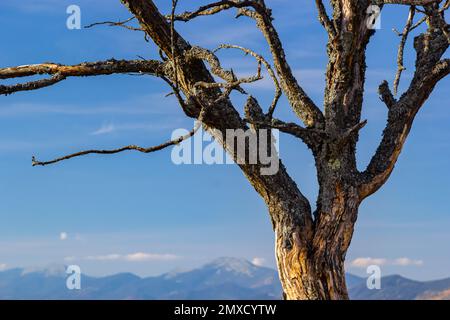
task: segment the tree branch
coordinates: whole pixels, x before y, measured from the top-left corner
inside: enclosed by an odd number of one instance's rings
[[[322,0],[315,0],[319,15],[319,20],[326,30],[327,31],[330,38],[335,38],[336,34],[336,31],[334,26],[327,14],[326,11],[325,7]]]
[[[416,70],[408,90],[396,101],[388,89],[386,81],[380,87],[380,92],[382,99],[389,107],[387,125],[383,132],[383,137],[367,168],[360,176],[359,192],[361,200],[375,192],[386,182],[393,170],[411,128],[416,115],[439,81],[450,73],[450,59],[440,60],[446,51],[449,45],[447,37],[440,27],[443,17],[443,13],[435,4],[424,7],[429,18],[429,26],[427,32],[416,37],[414,41],[414,47],[416,51]]]
[[[0,85],[0,95],[6,95],[21,91],[27,91],[34,90],[50,86],[59,82],[66,79],[66,77],[58,73],[49,78],[50,79],[43,79],[29,82],[21,84],[9,85],[11,86]]]
[[[143,153],[150,153],[162,150],[168,147],[172,146],[177,145],[195,135],[195,134],[199,129],[202,125],[202,121],[206,113],[209,106],[203,106],[199,116],[199,118],[194,127],[188,134],[181,136],[176,139],[168,141],[159,145],[154,146],[145,148],[135,145],[131,145],[123,147],[117,149],[107,150],[88,150],[75,153],[64,156],[53,160],[42,162],[36,160],[34,156],[32,158],[32,166],[44,166],[52,164],[73,158],[82,156],[90,154],[113,154],[120,153],[126,151],[132,150],[137,151]]]
[[[202,90],[195,90],[195,84],[200,82],[213,83],[214,79],[202,59],[188,59],[188,54],[192,47],[174,29],[171,33],[170,25],[165,17],[161,15],[152,0],[121,0],[138,20],[142,28],[165,54],[170,62],[174,58],[172,53],[171,38],[176,47],[177,53],[183,63],[178,63],[177,67],[180,90],[188,97],[194,95],[198,106],[194,114],[198,114],[199,104],[215,106],[208,110],[203,123],[210,132],[222,145],[233,158],[237,157],[236,151],[225,141],[221,137],[226,136],[226,130],[237,129],[247,130],[248,126],[228,99],[219,99],[223,94],[218,87]],[[282,197],[279,188],[280,184],[284,186],[283,195],[288,194],[289,202],[295,202],[301,209],[292,216],[283,216],[271,215],[275,225],[282,219],[294,219],[301,222],[304,227],[299,230],[301,237],[306,241],[311,234],[312,222],[311,208],[308,200],[299,190],[292,178],[288,175],[281,161],[278,172],[270,176],[261,175],[262,163],[252,164],[246,163],[238,165],[252,185],[268,204]],[[169,77],[173,82],[173,77]]]
[[[405,26],[402,35],[401,41],[398,49],[397,64],[398,67],[393,86],[394,90],[394,95],[397,95],[398,88],[400,81],[401,75],[405,68],[403,64],[403,57],[405,45],[412,25],[416,9],[415,10],[415,6],[411,6],[409,12],[406,25]]]
[[[47,74],[53,76],[48,79],[43,79],[26,83],[7,86],[0,85],[0,94],[9,94],[20,91],[40,89],[54,84],[66,79],[68,77],[76,77],[106,75],[132,73],[149,74],[157,76],[163,75],[164,71],[164,64],[158,61],[150,60],[116,60],[112,59],[107,61],[89,62],[70,66],[52,63],[38,64],[4,68],[0,69],[0,79],[8,79]]]
[[[211,51],[195,46],[185,53],[185,57],[189,60],[190,59],[196,59],[205,60],[209,64],[211,68],[211,72],[218,77],[226,81],[225,83],[221,83],[200,81],[194,84],[194,90],[198,87],[209,88],[225,88],[227,98],[231,90],[235,89],[244,94],[247,94],[240,86],[241,84],[246,83],[251,83],[262,79],[261,72],[261,61],[258,62],[258,66],[256,75],[244,78],[238,79],[232,70],[226,70],[222,68],[219,60],[215,54]]]
[[[84,27],[85,28],[91,28],[95,26],[102,25],[113,26],[117,26],[125,28],[132,31],[144,31],[140,28],[138,28],[127,25],[127,23],[135,19],[135,17],[131,17],[125,20],[116,22],[110,21],[98,22],[90,24]]]
[[[136,145],[131,145],[123,147],[117,149],[105,150],[88,150],[75,153],[71,154],[58,158],[48,161],[41,162],[36,160],[34,156],[32,158],[32,166],[44,166],[52,164],[73,158],[82,156],[90,154],[114,154],[130,150],[132,150],[144,153],[149,153],[161,150],[171,146],[176,145],[189,138],[194,135],[200,126],[197,126],[187,134],[176,139],[168,141],[159,145],[146,148],[141,147]]]
[[[267,41],[274,61],[275,68],[280,79],[281,88],[286,95],[291,106],[300,119],[309,127],[314,126],[320,127],[324,125],[323,114],[298,83],[286,59],[286,56],[278,34],[272,22],[271,10],[267,8],[263,0],[256,1],[242,0],[224,0],[209,4],[191,12],[186,12],[176,16],[176,20],[189,21],[199,16],[212,15],[228,9],[235,8],[239,9],[238,16],[246,16],[255,20],[259,29],[260,29]],[[253,10],[247,9],[252,8]]]
[[[235,45],[223,44],[218,47],[215,52],[221,49],[229,49],[234,48],[242,51],[246,54],[248,54],[252,56],[256,59],[259,64],[263,63],[265,67],[274,84],[275,88],[275,94],[271,104],[268,110],[267,115],[270,119],[272,117],[280,97],[281,97],[281,88],[278,79],[273,70],[270,64],[260,55],[250,49]]]
[[[442,1],[443,0],[375,0],[372,2],[377,5],[390,4],[407,5],[422,6],[430,4],[435,3]]]

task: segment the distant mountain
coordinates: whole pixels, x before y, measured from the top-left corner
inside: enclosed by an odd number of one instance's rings
[[[82,276],[81,285],[81,290],[67,290],[66,285],[66,275],[63,268],[54,268],[42,270],[13,269],[0,272],[0,299],[254,299],[258,300],[281,299],[281,287],[275,270],[254,265],[246,260],[233,258],[221,258],[199,268],[185,272],[173,272],[154,277],[142,278],[130,273],[124,273],[103,277]],[[369,290],[366,286],[366,279],[349,274],[346,275],[351,299],[450,299],[450,279],[426,282],[413,281],[399,276],[389,276],[382,278],[382,290]]]
[[[229,258],[220,258],[200,268],[185,272],[175,273],[167,273],[157,277],[141,278],[128,272],[99,278],[82,275],[81,282],[81,290],[67,290],[66,285],[66,275],[63,270],[48,272],[48,270],[42,271],[28,271],[21,269],[12,269],[0,273],[0,299],[254,299],[261,300],[281,298],[281,287],[275,270],[257,266],[243,259]]]
[[[440,280],[423,282],[411,280],[398,275],[394,275],[381,278],[381,290],[369,290],[366,285],[366,281],[364,280],[360,283],[356,283],[352,286],[349,285],[349,293],[351,299],[371,300],[404,300],[425,299],[450,300],[450,278]]]

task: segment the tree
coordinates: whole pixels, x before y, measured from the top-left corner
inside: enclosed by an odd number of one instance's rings
[[[274,25],[271,11],[262,0],[222,0],[201,7],[193,11],[176,14],[177,0],[172,0],[172,12],[164,16],[151,0],[120,0],[134,16],[126,21],[105,23],[144,32],[160,49],[162,60],[109,60],[69,66],[49,63],[0,69],[0,80],[43,74],[50,75],[44,79],[0,87],[0,94],[8,94],[50,86],[71,77],[105,75],[121,73],[141,73],[161,78],[170,85],[185,114],[198,120],[222,145],[233,158],[237,159],[237,151],[222,139],[228,129],[278,129],[282,132],[297,137],[311,149],[316,164],[319,187],[316,209],[313,213],[309,201],[301,192],[280,161],[278,171],[272,175],[261,175],[262,163],[239,163],[240,169],[266,203],[276,236],[275,250],[280,278],[286,299],[347,299],[344,266],[345,256],[351,241],[359,206],[363,200],[378,190],[389,178],[417,114],[439,81],[450,73],[450,60],[443,57],[449,45],[449,31],[444,15],[450,4],[448,0],[330,0],[331,16],[321,0],[316,0],[319,19],[328,35],[327,53],[329,58],[327,67],[325,96],[323,108],[319,108],[297,82],[288,63],[281,41]],[[386,80],[379,87],[380,97],[388,109],[388,117],[381,141],[367,168],[362,172],[357,170],[355,153],[359,132],[367,122],[361,120],[366,67],[366,48],[375,31],[368,27],[368,8],[376,4],[380,10],[391,4],[408,5],[410,9],[405,28],[402,33],[397,59],[398,69],[392,92]],[[250,49],[231,45],[222,45],[219,50],[232,49],[241,50],[255,58],[258,64],[257,74],[253,77],[237,78],[232,71],[224,70],[214,51],[190,45],[174,28],[177,21],[187,22],[206,15],[213,15],[231,9],[237,10],[237,16],[253,19],[265,38],[270,49],[272,65],[260,55]],[[275,87],[275,96],[267,111],[263,111],[256,98],[249,96],[245,108],[245,117],[241,116],[228,96],[234,90],[246,93],[239,85],[261,79],[261,67],[266,67]],[[397,100],[395,96],[403,69],[403,52],[409,33],[425,22],[427,30],[414,38],[414,48],[416,52],[415,72],[407,90]],[[192,136],[201,125],[196,125],[190,133],[178,139],[148,148],[132,145],[113,150],[88,150],[43,162],[33,159],[33,166],[46,165],[91,153],[111,154],[129,150],[150,153],[178,143]],[[288,123],[273,117],[281,93],[286,96],[292,109],[304,125]],[[139,22],[139,29],[126,24],[134,19]],[[423,14],[422,18],[414,23],[415,13]],[[222,79],[216,83],[213,76]],[[247,142],[246,151],[251,149]]]

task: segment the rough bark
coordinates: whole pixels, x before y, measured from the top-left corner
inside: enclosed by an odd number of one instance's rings
[[[317,241],[316,246],[308,246],[305,248],[303,241],[300,236],[300,226],[287,226],[279,225],[275,228],[276,238],[276,256],[280,279],[283,286],[285,299],[294,300],[321,300],[330,299],[337,300],[348,299],[348,295],[345,282],[345,277],[344,262],[346,250],[346,245],[349,244],[349,239],[353,230],[353,221],[350,220],[346,226],[342,223],[332,231],[327,228],[320,230],[321,235],[329,234],[333,234],[343,242],[333,243],[329,241]],[[352,214],[341,206],[337,204],[333,209],[333,213],[342,215],[342,218],[355,215],[355,210]],[[284,237],[279,234],[288,228],[294,230],[291,237],[292,241],[287,245]],[[287,224],[290,225],[291,221],[286,221]]]

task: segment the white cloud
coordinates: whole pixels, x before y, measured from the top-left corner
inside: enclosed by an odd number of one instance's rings
[[[132,262],[153,261],[160,261],[173,260],[179,258],[178,256],[171,254],[160,254],[140,252],[125,254],[124,255],[118,254],[113,254],[94,256],[89,256],[85,257],[86,260],[105,261],[110,261],[119,260]]]
[[[117,254],[110,254],[106,255],[92,256],[88,256],[84,259],[89,260],[102,261],[119,260],[121,257],[121,255]]]
[[[178,122],[178,119],[170,124],[157,122],[145,123],[132,123],[114,124],[112,123],[104,124],[99,128],[91,133],[91,135],[100,135],[109,134],[114,132],[123,131],[145,130],[150,131],[157,131],[167,129],[174,129],[174,123]]]
[[[365,268],[371,265],[376,265],[381,266],[385,265],[404,266],[419,266],[423,265],[423,260],[416,260],[404,257],[390,260],[391,259],[381,258],[359,257],[350,262],[350,267],[361,268]]]
[[[1,263],[0,266],[0,271],[2,271],[6,270],[7,266],[5,263]]]
[[[93,135],[99,135],[111,133],[115,131],[116,129],[115,125],[111,123],[109,124],[105,124],[103,125],[98,129],[91,133]]]
[[[254,258],[253,258],[251,262],[253,262],[251,263],[257,266],[263,266],[265,264],[265,260],[264,258],[256,257]]]
[[[125,260],[130,261],[145,261],[164,260],[172,260],[177,258],[177,256],[170,254],[154,254],[150,253],[136,252],[138,253],[129,254],[125,256]]]
[[[64,241],[65,240],[68,238],[68,234],[65,232],[61,232],[60,235],[60,240]]]
[[[64,260],[64,261],[69,262],[75,261],[76,259],[76,257],[74,256],[67,256],[69,257],[65,257]]]
[[[351,261],[350,265],[354,267],[360,268],[364,268],[371,265],[377,265],[381,266],[382,265],[386,265],[388,261],[386,260],[388,259],[380,258],[360,257]]]
[[[411,266],[411,265],[415,266],[419,266],[423,265],[423,261],[421,260],[414,260],[409,258],[403,257],[401,258],[395,259],[393,262],[394,265],[403,266]]]

